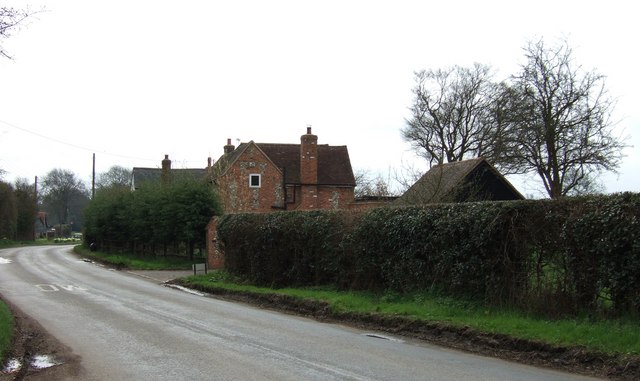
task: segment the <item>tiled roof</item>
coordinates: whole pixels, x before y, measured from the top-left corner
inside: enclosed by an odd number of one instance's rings
[[[348,151],[346,146],[340,146],[318,145],[318,184],[327,185],[346,185],[355,186],[355,181],[350,162]],[[285,168],[286,176],[285,182],[291,184],[300,184],[300,144],[287,144],[255,143],[279,168]]]
[[[161,177],[162,172],[162,168],[152,168],[134,167],[132,171],[132,179],[136,188],[139,188],[143,183],[150,182],[159,182]],[[201,179],[205,178],[206,170],[197,168],[172,168],[170,173],[173,177],[186,178]]]
[[[216,164],[221,165],[223,163],[228,165],[234,162],[250,144],[255,144],[280,170],[284,169],[285,177],[285,183],[290,184],[300,184],[300,144],[256,143],[251,142],[249,143],[242,143],[233,151],[221,157]],[[347,148],[346,146],[340,146],[318,145],[318,185],[355,186],[355,179],[353,173]]]

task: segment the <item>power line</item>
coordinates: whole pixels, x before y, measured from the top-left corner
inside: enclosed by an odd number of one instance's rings
[[[105,151],[92,148],[71,143],[49,136],[27,129],[6,121],[0,119],[0,123],[15,129],[41,138],[47,140],[63,145],[71,147],[77,149],[93,153],[98,153],[109,156],[132,160],[146,161],[151,162],[156,162],[159,160],[157,158],[151,159],[132,156],[115,153],[110,153]],[[182,161],[188,163],[197,161]]]

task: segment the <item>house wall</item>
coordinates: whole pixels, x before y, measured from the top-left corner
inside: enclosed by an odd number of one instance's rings
[[[344,209],[348,208],[348,205],[354,201],[354,191],[352,187],[326,187],[318,186],[318,196],[317,209]]]
[[[252,145],[247,148],[228,170],[220,181],[219,191],[224,205],[225,213],[254,212],[270,212],[274,210],[273,206],[282,206],[284,198],[282,179],[282,174],[261,151]],[[259,174],[261,178],[261,183],[259,188],[250,187],[249,180],[251,174]]]
[[[520,200],[524,198],[506,183],[504,178],[500,175],[494,173],[486,163],[483,163],[475,168],[470,174],[465,177],[465,186],[460,188],[459,194],[456,194],[455,199],[456,202],[474,201],[497,201]]]
[[[354,191],[353,187],[348,187],[326,186],[317,185],[315,186],[299,186],[294,189],[289,188],[288,192],[295,191],[295,203],[288,204],[287,210],[310,210],[323,209],[327,210],[344,209],[349,209],[354,200]],[[303,197],[302,193],[306,193],[306,197]]]
[[[224,268],[224,255],[219,246],[217,240],[217,235],[218,217],[214,216],[207,225],[206,230],[206,239],[207,261],[207,265],[209,269],[219,269]]]

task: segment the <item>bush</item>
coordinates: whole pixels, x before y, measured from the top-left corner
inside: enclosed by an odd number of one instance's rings
[[[177,179],[168,184],[157,185],[149,184],[134,192],[122,187],[103,188],[97,192],[85,211],[85,241],[87,245],[94,243],[104,252],[130,252],[134,254],[144,254],[150,250],[154,255],[156,246],[163,248],[163,254],[167,255],[167,247],[173,247],[192,255],[196,246],[203,247],[205,242],[204,229],[212,216],[221,214],[221,204],[211,185],[203,181],[188,179]]]
[[[325,211],[230,215],[223,218],[218,227],[219,240],[225,253],[225,262],[229,272],[260,285],[287,286],[330,284],[343,288],[390,290],[398,293],[427,288],[448,295],[478,298],[495,305],[512,306],[552,315],[581,312],[640,313],[640,194],[625,194],[549,200],[444,204],[425,207],[381,208],[364,213]]]
[[[279,286],[336,283],[341,270],[337,266],[342,255],[345,227],[345,220],[340,212],[279,212],[267,214],[236,214],[223,217],[218,226],[219,235],[224,236],[223,243],[226,254],[225,263],[230,273],[241,274],[256,284]]]

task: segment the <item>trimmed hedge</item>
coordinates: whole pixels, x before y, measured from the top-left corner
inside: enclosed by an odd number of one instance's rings
[[[218,227],[218,238],[224,252],[228,271],[257,284],[277,287],[331,284],[343,288],[404,291],[427,289],[449,295],[481,299],[493,305],[512,306],[546,314],[574,314],[585,311],[603,313],[640,313],[640,193],[624,194],[555,200],[445,204],[423,207],[381,208],[362,213],[326,211],[228,215],[222,218]]]
[[[151,254],[155,256],[160,249],[163,255],[180,255],[185,251],[187,256],[192,256],[196,247],[205,247],[205,227],[213,215],[220,215],[222,211],[221,202],[211,185],[204,181],[186,178],[175,180],[166,184],[147,184],[133,193],[127,188],[116,187],[100,189],[85,210],[85,244],[95,243],[103,251],[109,253],[118,252],[139,255]]]
[[[278,287],[292,285],[298,286],[312,284],[339,284],[342,273],[340,264],[344,256],[345,232],[349,232],[348,220],[342,212],[311,212],[281,212],[265,214],[237,214],[224,216],[218,226],[218,233],[225,252],[225,267],[231,272],[242,276],[253,283]]]

